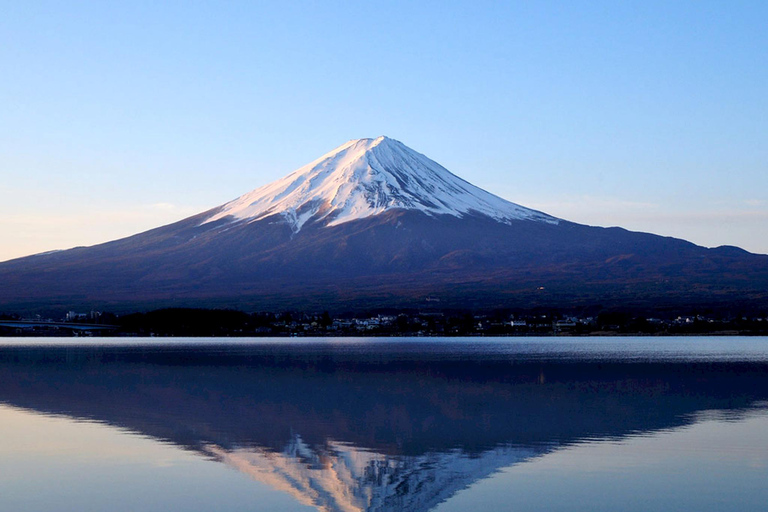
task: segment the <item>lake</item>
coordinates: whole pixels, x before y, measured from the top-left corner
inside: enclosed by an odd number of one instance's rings
[[[231,511],[414,511],[517,510],[566,511],[758,511],[768,503],[768,338],[713,337],[657,338],[426,338],[218,339],[0,338],[0,511]]]

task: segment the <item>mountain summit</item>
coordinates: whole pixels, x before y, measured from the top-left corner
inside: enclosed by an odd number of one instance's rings
[[[380,214],[391,209],[416,210],[431,216],[444,214],[460,217],[470,214],[482,214],[501,222],[523,219],[557,223],[557,218],[512,203],[487,192],[459,178],[437,163],[396,140],[382,136],[377,138],[351,140],[283,178],[246,194],[224,205],[202,223],[207,223],[223,219],[235,221],[255,221],[277,214],[281,214],[294,232],[298,232],[307,221],[314,220],[331,226]]]
[[[338,311],[409,308],[631,307],[636,308],[768,308],[768,256],[751,254],[736,248],[707,249],[682,240],[626,230],[580,225],[514,204],[462,180],[437,163],[391,138],[351,140],[289,175],[220,206],[175,223],[105,244],[31,256],[0,263],[0,312],[103,309],[117,312],[171,306],[229,307],[242,309]]]

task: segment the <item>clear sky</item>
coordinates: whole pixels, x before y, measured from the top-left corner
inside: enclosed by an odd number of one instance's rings
[[[687,239],[706,246],[735,245],[768,254],[768,2],[709,1],[415,2],[248,2],[0,1],[0,260],[43,251],[104,242],[164,224],[218,205],[280,177],[350,139],[383,135],[398,139],[475,184],[508,199],[572,221],[608,226],[614,225]]]

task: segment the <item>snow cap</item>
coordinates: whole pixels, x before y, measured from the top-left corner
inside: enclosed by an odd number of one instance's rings
[[[281,179],[250,192],[222,206],[202,223],[226,219],[234,221],[256,221],[279,213],[296,233],[311,219],[332,226],[382,213],[392,209],[416,210],[431,216],[448,215],[459,217],[470,214],[484,215],[505,223],[515,220],[527,220],[557,223],[558,219],[500,198],[461,179],[437,163],[394,139],[384,136],[373,139],[368,138],[351,140]]]

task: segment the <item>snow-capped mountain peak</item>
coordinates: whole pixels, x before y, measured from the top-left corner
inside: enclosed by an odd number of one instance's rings
[[[506,223],[523,219],[555,223],[559,220],[540,212],[522,207],[487,192],[461,179],[427,157],[388,137],[351,140],[281,179],[250,192],[222,206],[202,223],[226,219],[237,221],[253,221],[279,214],[290,224],[294,232],[298,232],[306,222],[312,219],[330,226],[379,214],[392,209],[417,210],[431,216],[445,214],[460,217],[469,214],[482,214]]]

